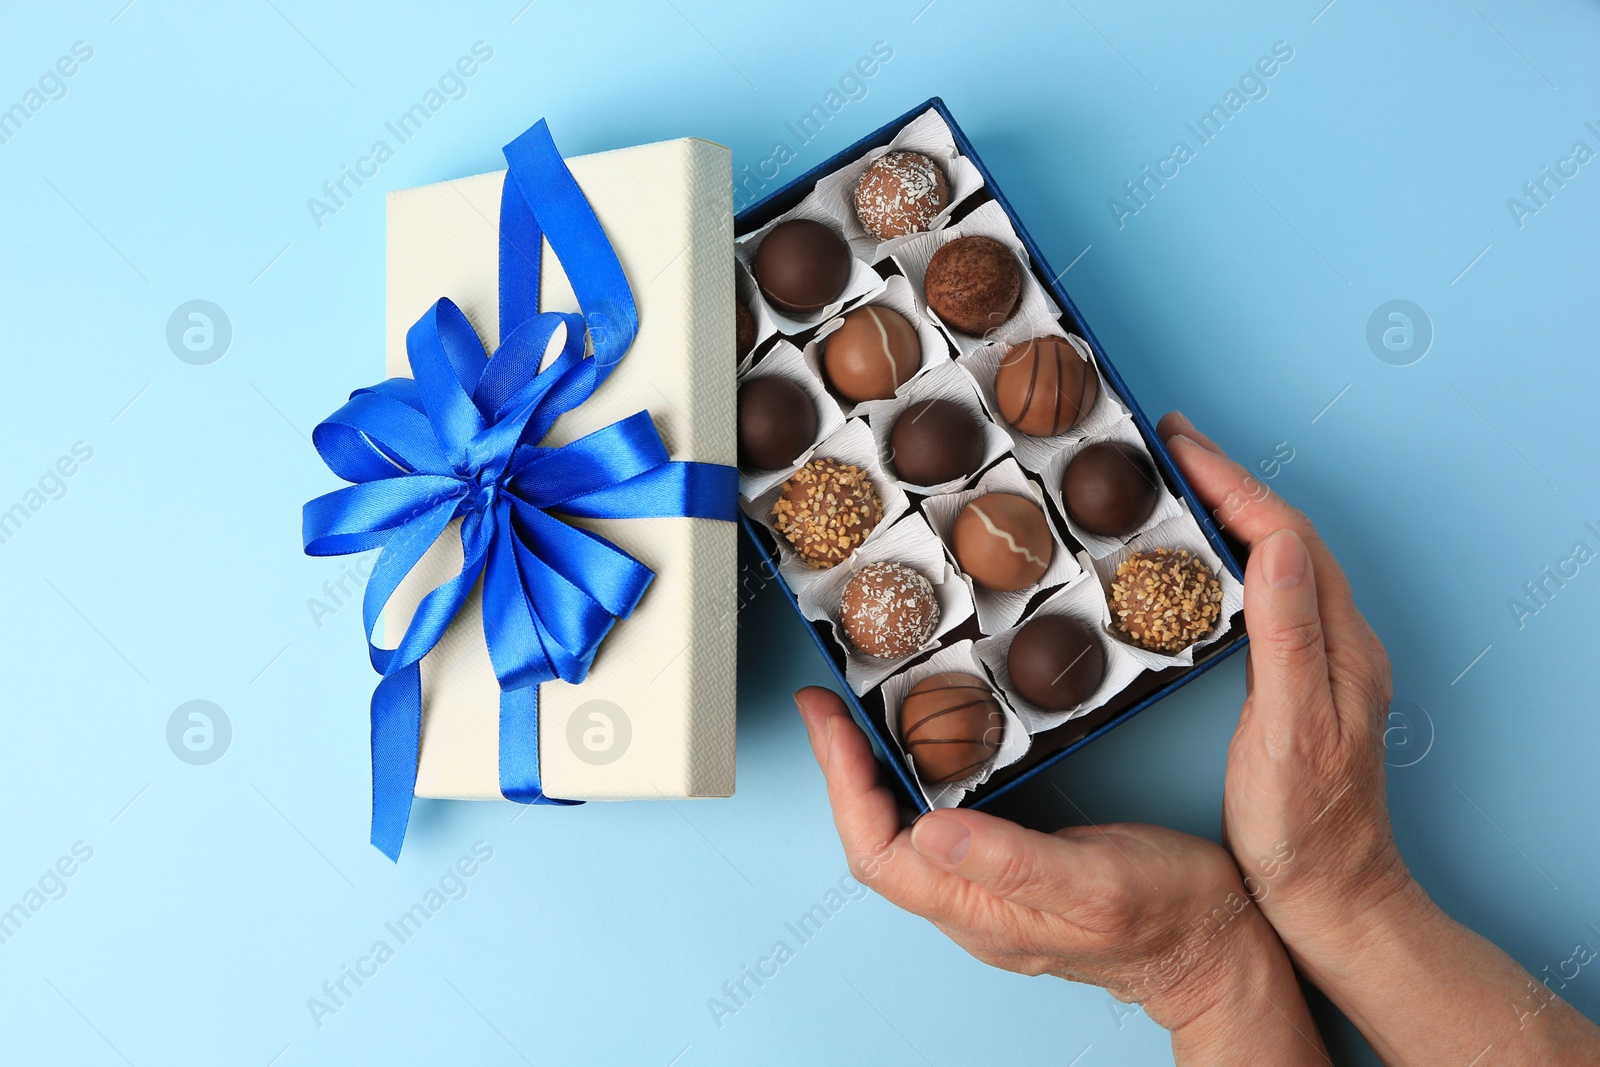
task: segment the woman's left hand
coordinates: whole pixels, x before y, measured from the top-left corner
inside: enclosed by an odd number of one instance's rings
[[[1140,1003],[1152,1019],[1171,1030],[1179,1063],[1238,1063],[1253,1055],[1275,1064],[1327,1062],[1281,942],[1248,897],[1232,857],[1217,844],[1155,826],[1128,824],[1074,827],[1046,835],[973,810],[941,810],[922,816],[911,829],[902,829],[893,796],[881,784],[869,744],[835,693],[814,686],[795,694],[816,757],[824,772],[836,825],[854,877],[893,903],[924,917],[980,961],[1027,975],[1049,974],[1102,986],[1120,1000]]]

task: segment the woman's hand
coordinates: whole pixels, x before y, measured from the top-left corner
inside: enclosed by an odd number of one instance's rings
[[[1383,735],[1391,691],[1387,654],[1353,603],[1351,590],[1333,557],[1306,518],[1232,461],[1179,414],[1164,417],[1159,427],[1178,466],[1220,524],[1252,547],[1245,580],[1245,616],[1251,641],[1244,708],[1228,754],[1224,832],[1254,897],[1301,968],[1359,1027],[1386,1064],[1464,1064],[1541,1067],[1600,1063],[1600,1031],[1496,947],[1448,918],[1410,877],[1392,837],[1384,785]],[[1566,962],[1576,968],[1595,951],[1581,944]]]
[[[945,810],[924,815],[912,829],[902,829],[893,796],[881,784],[869,744],[834,693],[812,687],[795,694],[816,757],[825,774],[835,820],[853,875],[887,899],[928,919],[974,956],[992,965],[1030,975],[1050,974],[1103,986],[1121,1000],[1141,1002],[1150,1017],[1173,1032],[1175,1057],[1182,1064],[1260,1062],[1279,1064],[1327,1062],[1282,945],[1251,902],[1232,859],[1213,843],[1150,825],[1077,826],[1048,836],[975,811]]]
[[[1384,782],[1383,739],[1391,691],[1389,662],[1381,644],[1356,607],[1345,576],[1307,518],[1233,461],[1178,413],[1170,413],[1158,426],[1177,464],[1221,527],[1252,548],[1245,576],[1245,617],[1250,638],[1246,700],[1229,750],[1223,831],[1255,900],[1297,957],[1314,958],[1360,938],[1360,921],[1389,896],[1415,890],[1391,833]]]

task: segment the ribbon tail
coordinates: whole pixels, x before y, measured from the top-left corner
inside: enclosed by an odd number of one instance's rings
[[[412,663],[379,681],[373,695],[371,710],[372,801],[371,843],[393,861],[398,861],[409,820],[415,790],[422,710],[420,664]]]
[[[501,791],[505,798],[518,803],[572,806],[583,802],[548,797],[543,791],[539,765],[539,707],[538,686],[530,685],[522,688],[502,691],[500,703],[499,738],[499,770]]]
[[[569,515],[596,518],[684,517],[736,521],[738,517],[738,472],[733,466],[695,462],[674,461],[665,463],[637,476],[562,502],[557,509]]]

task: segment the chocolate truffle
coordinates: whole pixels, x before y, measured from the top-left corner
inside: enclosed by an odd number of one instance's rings
[[[775,529],[790,542],[798,556],[815,569],[827,569],[848,558],[859,547],[883,518],[883,505],[867,474],[860,467],[825,458],[812,459],[786,480],[771,512]]]
[[[1098,378],[1092,366],[1063,338],[1048,336],[1030,340],[1010,348],[1002,359],[996,374],[995,393],[1003,418],[1019,431],[1034,436],[1055,436],[1078,424],[1092,409],[1098,394]]]
[[[837,299],[847,287],[851,272],[851,254],[846,243],[825,224],[809,219],[791,219],[774,227],[763,239],[755,254],[754,270],[759,287],[770,302],[788,312],[804,315],[818,311]]]
[[[970,236],[953,240],[939,248],[930,259],[924,281],[925,296],[929,305],[948,326],[963,333],[978,336],[1006,321],[1016,309],[1021,290],[1021,272],[1016,258],[1004,244],[984,236]]]
[[[1067,465],[1062,478],[1062,496],[1068,516],[1086,532],[1108,537],[1121,537],[1135,532],[1150,516],[1159,502],[1161,483],[1151,462],[1142,449],[1135,445],[1117,441],[1104,441],[1085,446]]]
[[[867,656],[890,659],[911,655],[930,640],[940,617],[940,607],[931,583],[918,571],[897,562],[879,561],[868,564],[851,577],[845,587],[840,604],[841,625],[852,644]]]
[[[744,304],[736,299],[735,303],[736,333],[736,357],[741,362],[754,346],[756,337],[756,327],[753,315]]]
[[[1043,510],[1029,498],[1009,493],[989,493],[975,499],[966,505],[958,515],[951,532],[952,549],[962,570],[978,585],[994,591],[1017,591],[1034,584],[1043,576],[1051,561],[1054,546],[1049,526]]]
[[[891,398],[899,386],[916,373],[921,361],[921,342],[914,326],[903,316],[891,309],[878,306],[862,306],[844,316],[838,329],[823,341],[823,370],[831,387],[849,400],[858,402]]]
[[[1099,686],[1105,673],[1105,655],[1099,640],[1083,625],[1071,617],[1056,615],[1041,615],[1024,624],[1013,637],[1008,653],[1007,668],[1012,684],[1021,696],[1044,710],[1061,711],[1081,705]]]
[[[983,431],[976,419],[965,409],[953,401],[937,398],[915,402],[904,410],[896,420],[888,438],[892,466],[901,480],[919,486],[934,486],[972,474],[982,462],[985,451]]]
[[[949,188],[944,175],[930,157],[911,151],[890,151],[871,163],[860,178],[855,191],[855,210],[863,228],[879,241],[928,230],[935,218],[949,204]]]
[[[1119,565],[1108,597],[1114,625],[1135,644],[1147,649],[1170,654],[1177,653],[1209,634],[1219,622],[1223,590],[1215,575],[1203,562],[1183,549],[1158,548],[1153,551],[1133,554]]]
[[[1005,729],[1005,719],[994,693],[982,679],[969,673],[943,672],[923,678],[912,687],[900,706],[900,737],[923,784],[940,784],[962,780],[977,771],[999,751]]]
[[[799,386],[784,378],[768,376],[747,379],[739,388],[737,402],[738,459],[740,466],[751,469],[774,470],[788,467],[815,441],[818,429],[818,416],[811,397]]]

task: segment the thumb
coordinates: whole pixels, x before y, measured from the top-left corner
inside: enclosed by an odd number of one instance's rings
[[[977,884],[990,893],[1035,910],[1061,913],[1101,875],[1099,851],[1085,846],[1082,842],[1029,830],[1008,821],[970,810],[941,809],[920,817],[910,833],[913,847],[934,865]]]
[[[1314,571],[1306,547],[1294,530],[1281,529],[1266,537],[1250,555],[1245,575],[1244,608],[1250,643],[1251,713],[1286,726],[1295,715],[1333,713],[1329,676]]]

